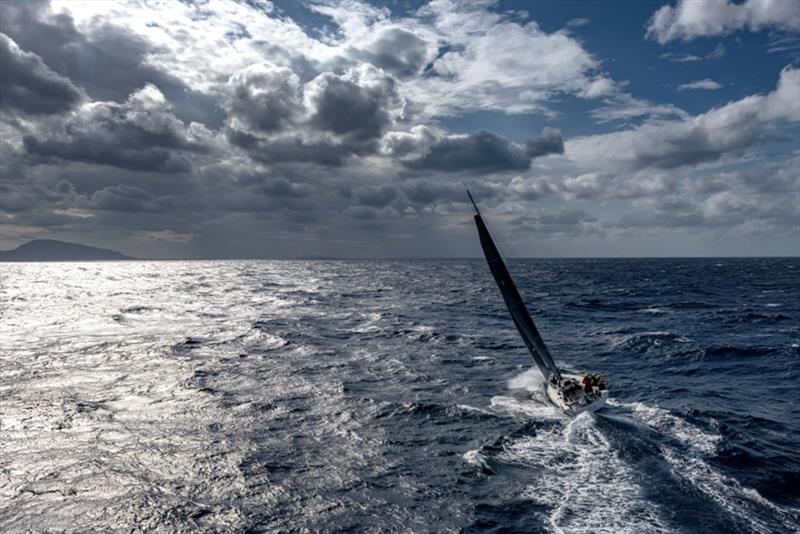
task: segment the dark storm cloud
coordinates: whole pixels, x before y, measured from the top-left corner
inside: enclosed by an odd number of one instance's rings
[[[416,159],[404,162],[407,167],[418,170],[432,170],[444,172],[460,172],[464,171],[481,172],[495,172],[527,169],[530,165],[530,159],[523,147],[507,139],[487,131],[478,131],[471,134],[445,137],[433,144],[427,153]]]
[[[310,120],[311,124],[320,130],[348,136],[355,140],[367,140],[379,138],[391,121],[389,110],[398,100],[394,79],[386,76],[377,76],[373,73],[366,73],[374,78],[363,84],[329,73],[324,73],[311,82],[306,90],[313,111]]]
[[[535,158],[552,154],[564,154],[564,143],[560,131],[557,129],[545,127],[540,136],[527,140],[525,145],[527,154],[530,158]]]
[[[372,67],[357,69],[344,75],[324,73],[301,88],[297,76],[288,68],[265,64],[247,68],[232,76],[229,82],[226,106],[230,113],[225,134],[230,143],[246,150],[254,160],[264,163],[310,163],[326,166],[341,166],[351,155],[368,155],[378,151],[380,138],[387,126],[392,123],[392,115],[402,103],[397,94],[394,80]]]
[[[389,28],[380,33],[375,40],[367,44],[364,50],[356,51],[354,55],[358,58],[365,60],[401,79],[409,78],[418,74],[427,63],[427,42],[409,31],[399,28]]]
[[[76,105],[82,98],[80,91],[67,79],[58,75],[45,65],[40,57],[32,53],[23,51],[8,37],[0,32],[0,110],[20,111],[30,114],[51,114],[64,112]]]
[[[229,117],[235,121],[240,121],[245,128],[251,131],[271,132],[279,130],[289,125],[295,116],[302,111],[302,104],[298,77],[290,69],[269,64],[261,64],[249,67],[233,75],[228,82],[228,94],[225,104]]]
[[[175,105],[176,115],[185,120],[193,120],[216,126],[221,123],[222,117],[215,98],[192,90],[176,77],[146,62],[149,55],[160,50],[143,38],[122,27],[108,23],[94,25],[84,34],[78,31],[71,16],[66,13],[50,13],[49,2],[0,2],[0,31],[11,37],[23,50],[35,53],[54,71],[84,89],[92,99],[122,101],[131,93],[149,83],[156,85]]]
[[[396,151],[396,147],[408,152],[411,147],[428,145],[427,151],[417,158],[404,160],[403,164],[410,169],[449,172],[467,172],[482,173],[525,170],[530,167],[531,159],[552,154],[564,154],[564,144],[560,132],[552,128],[545,128],[540,136],[528,140],[523,146],[508,139],[487,131],[479,131],[464,135],[451,135],[443,137],[433,142],[427,139],[431,135],[423,130],[389,139],[389,149]]]
[[[202,140],[172,114],[162,94],[153,86],[148,86],[135,93],[124,103],[100,102],[84,105],[57,129],[24,136],[24,146],[28,155],[40,161],[48,161],[54,159],[78,161],[141,171],[184,172],[191,170],[191,165],[183,152],[202,152],[206,150]]]
[[[311,163],[326,166],[342,166],[345,159],[353,153],[352,149],[333,143],[324,141],[316,142],[309,142],[298,136],[283,137],[275,139],[261,139],[257,137],[243,132],[228,128],[225,133],[229,142],[246,150],[250,157],[259,162],[268,164],[277,163]]]

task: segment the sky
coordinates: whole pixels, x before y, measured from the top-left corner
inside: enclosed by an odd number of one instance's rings
[[[0,5],[0,250],[37,238],[57,239],[110,248],[145,258],[476,257],[481,254],[464,187],[470,188],[505,255],[532,257],[739,256],[800,256],[800,0],[558,1],[289,1],[3,1]]]

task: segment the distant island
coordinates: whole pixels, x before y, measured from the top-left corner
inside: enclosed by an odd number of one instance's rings
[[[68,242],[45,239],[34,239],[14,249],[6,251],[0,251],[0,261],[17,261],[21,262],[50,261],[73,261],[122,260],[134,259],[117,251]]]

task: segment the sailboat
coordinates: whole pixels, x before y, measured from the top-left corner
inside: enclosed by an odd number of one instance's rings
[[[608,391],[604,386],[582,385],[581,376],[563,373],[557,366],[536,327],[482,218],[479,210],[471,194],[467,192],[476,212],[474,217],[483,251],[489,267],[499,288],[514,323],[537,366],[545,378],[544,390],[546,397],[556,406],[566,413],[574,415],[584,412],[594,412],[605,404],[608,397]]]

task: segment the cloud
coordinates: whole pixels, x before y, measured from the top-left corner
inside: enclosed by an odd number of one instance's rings
[[[563,153],[564,147],[560,131],[547,127],[540,136],[529,140],[523,146],[488,131],[479,131],[464,135],[451,135],[442,137],[432,144],[427,151],[417,158],[402,161],[404,165],[413,170],[430,170],[444,172],[459,172],[468,171],[478,173],[498,172],[528,169],[532,158]]]
[[[716,161],[723,156],[742,152],[780,137],[776,125],[782,122],[793,123],[800,121],[800,70],[787,68],[781,72],[776,90],[766,95],[754,95],[681,121],[667,121],[647,123],[634,129],[573,140],[567,143],[567,153],[572,159],[588,166],[607,168],[612,172],[621,169],[635,170],[647,168],[668,169]]]
[[[341,166],[349,156],[372,154],[380,148],[379,141],[385,130],[402,116],[405,101],[397,95],[396,82],[392,77],[369,65],[352,68],[341,74],[323,73],[301,86],[298,77],[289,69],[267,65],[258,65],[233,74],[228,85],[227,108],[230,114],[227,122],[226,135],[231,143],[244,149],[255,159],[263,163],[304,162],[322,165]]]
[[[678,91],[691,90],[716,90],[722,88],[722,85],[710,79],[703,79],[692,83],[682,84],[678,86]]]
[[[298,76],[288,68],[266,63],[260,63],[243,69],[230,77],[226,93],[225,104],[230,127],[241,131],[266,132],[281,130],[291,124],[295,117],[302,112],[301,90]]]
[[[660,55],[659,58],[668,60],[672,62],[683,63],[700,61],[706,59],[719,59],[725,56],[727,49],[722,43],[718,43],[714,49],[704,56],[699,56],[691,54],[679,54],[668,52]]]
[[[56,159],[105,165],[140,171],[187,172],[192,168],[185,152],[204,152],[210,142],[211,133],[196,123],[188,127],[172,114],[169,104],[158,89],[149,85],[130,95],[124,103],[106,102],[85,103],[77,109],[56,128],[47,128],[25,136],[24,143],[26,153],[40,161]]]
[[[418,10],[418,16],[431,23],[424,30],[440,43],[440,52],[422,77],[411,82],[404,88],[411,99],[422,104],[427,114],[445,115],[477,110],[496,109],[509,113],[546,110],[548,99],[558,94],[571,94],[586,98],[596,98],[612,92],[615,87],[602,72],[600,62],[584,48],[580,41],[564,32],[546,33],[534,22],[520,23],[479,3],[455,2],[448,0],[434,0]]]
[[[374,33],[374,38],[366,41],[363,46],[353,52],[354,56],[384,70],[401,79],[411,78],[419,74],[430,58],[433,47],[424,39],[412,32],[400,27],[388,27]]]
[[[380,137],[387,126],[391,123],[393,111],[402,105],[397,93],[394,80],[373,68],[363,66],[344,75],[336,75],[332,73],[323,73],[308,84],[305,89],[305,97],[307,105],[311,111],[310,124],[318,129],[360,140],[374,139]]]
[[[694,116],[672,104],[651,101],[631,92],[638,82],[613,79],[603,68],[615,58],[597,56],[574,35],[585,21],[574,20],[558,31],[548,32],[518,10],[506,11],[488,2],[468,3],[437,0],[418,8],[372,6],[354,2],[316,3],[294,10],[261,3],[221,0],[197,6],[191,3],[0,2],[0,28],[22,48],[0,50],[28,69],[19,83],[33,94],[61,86],[68,98],[44,114],[18,103],[0,109],[0,204],[4,247],[10,236],[90,236],[98,242],[120,240],[119,248],[140,256],[187,254],[222,256],[251,254],[253,240],[269,241],[262,254],[276,256],[449,254],[462,256],[477,253],[462,178],[498,224],[514,227],[514,240],[534,241],[540,233],[579,248],[533,249],[536,253],[606,253],[606,248],[582,249],[580,235],[632,237],[653,227],[701,234],[704,227],[739,238],[748,227],[784,236],[797,185],[797,160],[775,156],[795,138],[797,81],[793,69],[786,69],[776,88]],[[566,139],[553,127],[528,140],[492,132],[517,132],[534,124],[555,124],[560,112],[571,132],[604,132]],[[697,51],[697,61],[723,55],[723,46]],[[482,119],[481,130],[449,130],[451,124],[473,124]],[[791,46],[778,32],[772,32],[775,49]],[[597,122],[587,126],[575,113],[589,114]],[[13,72],[0,69],[0,83]],[[635,220],[644,227],[624,226]]]
[[[664,5],[653,14],[647,27],[646,36],[663,44],[676,40],[688,41],[701,37],[725,35],[737,30],[748,29],[755,32],[764,29],[773,29],[787,31],[800,31],[800,11],[796,2],[789,0],[785,1],[779,0],[766,1],[762,0],[748,0],[739,4],[724,0],[712,1],[680,0],[676,6]]]
[[[618,93],[603,101],[603,105],[590,111],[590,115],[601,122],[608,122],[616,120],[628,120],[641,117],[653,118],[657,117],[661,118],[673,116],[688,118],[689,114],[682,109],[672,104],[659,104],[643,99],[636,98],[627,93]]]
[[[535,158],[551,154],[564,154],[564,143],[560,132],[557,128],[546,127],[540,136],[527,140],[525,144],[526,150],[528,157]]]
[[[16,43],[4,34],[0,33],[0,93],[0,110],[15,110],[30,114],[51,114],[65,112],[79,103],[83,97],[80,90],[74,86],[70,80],[55,73],[35,54],[21,50]]]
[[[574,18],[567,21],[566,26],[570,28],[574,28],[586,26],[590,23],[590,19],[582,17],[580,18]]]
[[[154,211],[153,198],[148,192],[138,187],[126,185],[117,185],[104,188],[95,192],[92,196],[92,207],[101,210],[138,212]]]
[[[400,213],[395,208],[387,207],[378,209],[378,208],[367,206],[352,206],[344,209],[344,213],[348,218],[363,220],[388,219],[394,219],[399,217]]]
[[[360,204],[377,208],[381,208],[387,205],[397,198],[398,194],[397,188],[390,184],[385,184],[378,186],[361,186],[356,190],[355,195]]]
[[[513,219],[509,222],[517,231],[534,232],[539,235],[584,235],[598,231],[600,226],[597,218],[583,210],[572,210],[563,208],[553,211],[541,209],[529,212]]]
[[[400,186],[406,197],[412,202],[417,204],[428,205],[434,204],[441,201],[456,202],[463,202],[466,200],[463,186],[458,183],[454,183],[447,181],[424,179],[417,179],[403,182]]]

